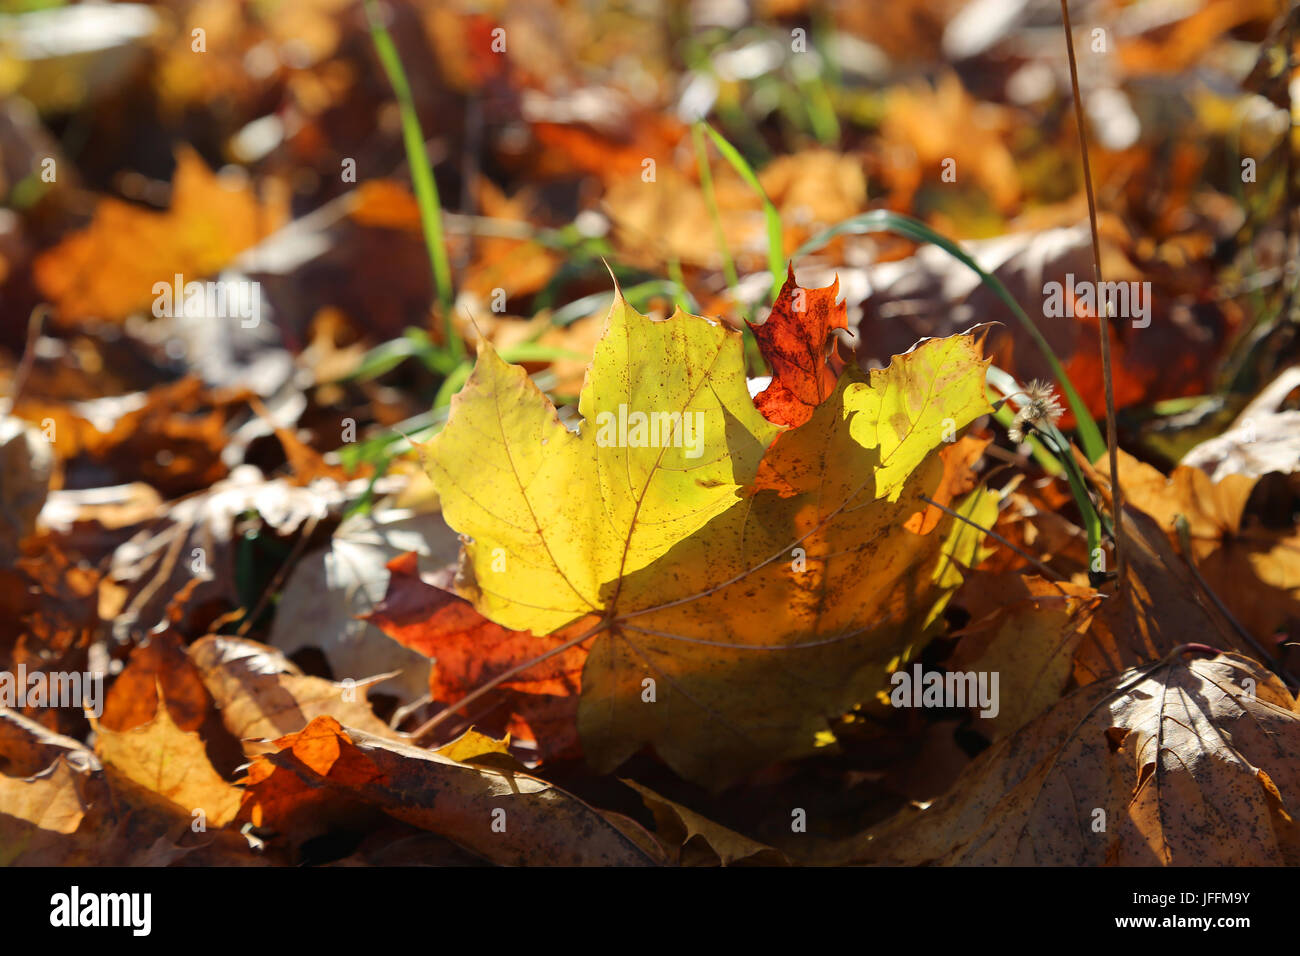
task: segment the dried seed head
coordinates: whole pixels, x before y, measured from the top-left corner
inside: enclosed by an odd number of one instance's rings
[[[1023,399],[1011,426],[1007,432],[1012,441],[1018,443],[1024,440],[1029,431],[1053,425],[1062,417],[1063,410],[1050,383],[1040,380],[1034,380],[1027,385],[1021,394]]]

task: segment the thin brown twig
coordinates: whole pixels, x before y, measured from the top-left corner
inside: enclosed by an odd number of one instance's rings
[[[40,336],[40,330],[48,309],[43,305],[37,305],[30,314],[24,350],[17,368],[13,376],[9,407],[11,414],[17,407],[19,398],[34,363],[36,343]]]
[[[1117,580],[1124,580],[1125,564],[1122,524],[1123,496],[1118,477],[1118,439],[1114,398],[1109,331],[1109,308],[1100,308],[1099,331],[1106,410],[1108,455],[1112,489],[1113,533],[1115,543]],[[1094,289],[1100,290],[1102,280],[1101,257],[1094,188],[1091,176],[1086,128],[1083,112],[1072,33],[1067,0],[1061,0],[1062,10],[1077,128],[1080,141],[1082,164],[1089,214],[1093,252]],[[1102,297],[1097,295],[1099,305]]]
[[[291,568],[295,567],[298,560],[315,531],[320,519],[318,515],[311,515],[308,519],[287,559],[280,565],[272,579],[263,591],[250,613],[248,613],[236,632],[236,636],[242,637],[246,635],[265,608],[270,599],[280,588]]]

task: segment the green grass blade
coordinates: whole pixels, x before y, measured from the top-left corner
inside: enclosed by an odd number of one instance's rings
[[[381,63],[392,87],[399,107],[404,144],[439,303],[443,314],[446,346],[458,360],[466,350],[453,324],[454,298],[450,267],[443,234],[440,200],[408,80],[392,37],[383,23],[373,0],[364,0],[372,39]]]
[[[674,256],[667,262],[667,269],[671,282],[675,284],[677,288],[673,298],[676,308],[684,312],[690,312],[683,270],[679,259]]]
[[[1050,366],[1075,417],[1081,447],[1091,462],[1106,453],[1107,447],[1095,422],[1047,340],[1000,280],[983,269],[953,241],[936,232],[922,222],[911,217],[885,210],[875,210],[845,220],[812,237],[795,252],[794,259],[810,254],[840,235],[876,232],[891,232],[918,242],[930,243],[940,248],[974,271],[1017,318],[1038,347]]]
[[[721,255],[724,275],[733,294],[738,284],[738,276],[734,261],[727,243],[718,208],[703,130],[701,124],[695,124],[692,131],[700,182],[714,231],[715,243]]]
[[[407,328],[403,335],[375,346],[364,355],[356,369],[343,377],[341,381],[368,381],[381,376],[410,358],[418,358],[431,371],[444,376],[450,373],[459,363],[449,352],[437,346],[423,329]]]
[[[701,121],[698,125],[712,140],[717,149],[733,168],[760,198],[764,212],[768,242],[768,258],[773,291],[778,290],[786,273],[783,244],[782,224],[779,214],[760,183],[753,169],[736,148],[706,122]]]
[[[1072,454],[1064,436],[1054,425],[1046,430],[1043,440],[1046,446],[1054,451],[1064,467],[1066,477],[1077,506],[1080,510],[1087,536],[1090,561],[1094,561],[1101,547],[1103,522],[1109,532],[1111,528],[1109,520],[1104,522],[1095,502],[1088,491],[1086,480]],[[1096,583],[1099,579],[1092,574],[1090,562],[1090,578]]]
[[[589,362],[592,357],[566,348],[527,341],[499,349],[498,354],[502,360],[512,363],[535,362],[552,362],[558,360],[568,360]]]

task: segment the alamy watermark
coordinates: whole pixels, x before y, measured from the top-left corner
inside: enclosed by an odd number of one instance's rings
[[[129,927],[135,937],[148,936],[151,931],[151,893],[145,892],[99,893],[83,892],[74,884],[67,893],[56,893],[51,898],[50,924],[54,927],[66,928],[89,927]]]
[[[703,412],[656,412],[630,411],[626,404],[619,404],[617,414],[607,410],[597,415],[597,444],[602,447],[657,448],[675,447],[684,449],[684,457],[695,459],[703,455]]]
[[[924,672],[921,663],[915,663],[911,671],[899,670],[891,675],[890,682],[894,689],[890,692],[890,704],[895,707],[953,708],[980,707],[979,716],[983,718],[996,718],[1000,710],[999,693],[999,672],[950,671],[946,673],[935,671]]]
[[[17,710],[29,707],[84,708],[86,713],[97,718],[102,715],[104,698],[104,680],[102,672],[60,672],[28,671],[25,664],[19,664],[16,672],[0,670],[0,707]]]
[[[175,274],[172,282],[160,281],[154,284],[151,290],[155,297],[152,310],[155,317],[222,318],[238,318],[243,328],[254,328],[260,324],[261,302],[260,283],[254,280],[184,281],[183,275]]]
[[[1050,318],[1077,317],[1081,314],[1132,319],[1132,328],[1147,328],[1151,323],[1151,285],[1150,281],[1114,282],[1094,282],[1087,280],[1076,281],[1073,273],[1067,273],[1065,283],[1050,281],[1043,285],[1044,302],[1043,315]]]

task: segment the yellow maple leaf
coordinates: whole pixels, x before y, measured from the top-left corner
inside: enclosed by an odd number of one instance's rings
[[[906,528],[943,481],[945,462],[936,450],[989,407],[984,396],[985,361],[971,335],[925,341],[881,371],[843,374],[834,393],[799,427],[781,432],[758,417],[745,386],[739,334],[681,312],[665,323],[649,320],[617,298],[582,392],[580,433],[569,433],[542,394],[486,345],[442,433],[423,450],[449,525],[470,537],[462,558],[463,591],[483,614],[502,625],[543,634],[588,616],[593,643],[583,674],[578,724],[585,752],[596,767],[608,770],[647,743],[682,775],[718,788],[769,761],[810,753],[828,719],[875,691],[890,666],[916,644],[943,586],[935,580],[950,523],[931,524],[923,535]],[[699,412],[699,457],[607,430],[611,416]]]
[[[581,393],[579,409],[586,425],[575,435],[560,422],[555,409],[520,367],[505,363],[488,343],[481,347],[473,375],[453,402],[449,425],[424,448],[426,465],[440,496],[449,525],[474,539],[464,550],[470,591],[480,612],[503,626],[545,634],[604,607],[603,586],[643,567],[734,503],[739,486],[753,479],[764,450],[779,430],[759,415],[747,391],[740,336],[719,324],[681,313],[657,323],[633,311],[619,295],[612,308]]]

